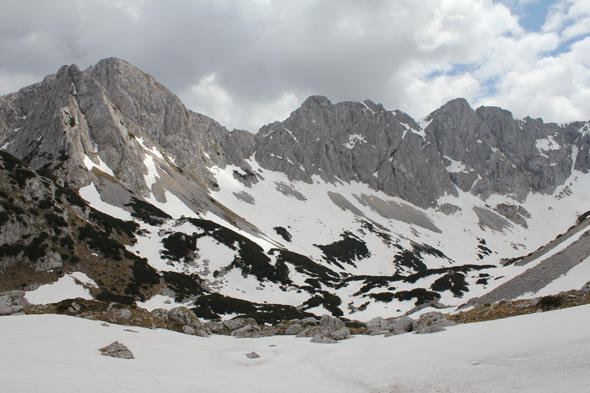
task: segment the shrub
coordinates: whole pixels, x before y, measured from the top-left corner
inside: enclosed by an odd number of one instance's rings
[[[558,296],[546,296],[539,299],[539,304],[542,308],[546,309],[560,307],[562,303],[563,299],[562,297]]]
[[[127,305],[132,305],[135,303],[135,299],[133,297],[129,296],[120,295],[116,295],[108,291],[105,290],[95,297],[97,298],[96,299],[100,301],[111,302],[115,302]]]

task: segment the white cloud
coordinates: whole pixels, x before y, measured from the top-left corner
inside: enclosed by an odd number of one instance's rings
[[[83,69],[105,57],[121,57],[154,76],[163,84],[178,94],[189,108],[207,114],[229,128],[241,128],[255,131],[265,123],[284,118],[311,94],[325,95],[333,102],[370,99],[382,103],[389,109],[400,109],[416,117],[423,116],[456,96],[463,96],[473,104],[492,103],[513,111],[520,117],[527,115],[558,121],[590,119],[590,108],[587,104],[589,53],[586,40],[590,30],[590,1],[563,0],[552,6],[542,31],[530,32],[519,26],[518,8],[534,7],[538,2],[525,0],[421,0],[376,1],[326,0],[179,1],[175,3],[109,0],[90,2],[67,0],[43,1],[7,1],[0,19],[0,94],[16,90],[18,82],[29,83],[57,70],[63,64],[78,63]]]

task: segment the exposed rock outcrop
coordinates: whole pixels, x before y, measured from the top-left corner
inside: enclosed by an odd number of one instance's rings
[[[116,341],[101,349],[100,350],[102,355],[116,358],[127,359],[134,359],[133,353],[123,344]]]

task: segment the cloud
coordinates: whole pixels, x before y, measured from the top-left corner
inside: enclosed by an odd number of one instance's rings
[[[528,31],[520,25],[518,10],[537,6],[535,1],[410,0],[361,2],[350,0],[182,0],[171,2],[132,0],[106,0],[95,2],[31,0],[27,2],[5,0],[0,22],[0,95],[15,90],[19,83],[30,83],[56,71],[61,65],[75,63],[84,68],[105,57],[121,57],[154,76],[179,96],[189,108],[207,114],[229,128],[240,128],[255,131],[265,123],[283,119],[311,94],[325,95],[333,102],[370,99],[382,103],[389,109],[400,109],[416,117],[424,116],[450,99],[463,95],[474,105],[492,103],[513,111],[520,117],[527,115],[560,121],[590,118],[590,110],[587,104],[588,76],[588,55],[586,39],[590,30],[590,12],[587,1],[562,0],[549,9],[543,28],[538,31]]]

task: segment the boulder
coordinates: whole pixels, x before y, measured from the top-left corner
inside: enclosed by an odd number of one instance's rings
[[[300,324],[291,324],[285,329],[284,334],[287,335],[296,335],[302,331],[304,329],[302,325]]]
[[[134,359],[132,352],[123,344],[116,341],[101,349],[100,350],[104,356],[108,356],[116,358],[129,359]]]
[[[0,294],[0,315],[9,315],[14,314],[20,312],[29,304],[28,300],[24,297],[26,292],[22,291],[14,290],[16,291],[11,291]]]
[[[330,344],[332,343],[336,343],[336,340],[333,339],[327,336],[321,335],[322,334],[317,334],[316,336],[315,334],[311,340],[311,342],[318,343],[326,343]]]
[[[331,315],[323,314],[320,321],[320,326],[333,328],[338,329],[345,327],[345,323],[341,320],[339,318],[330,316]]]
[[[413,331],[417,334],[424,334],[437,332],[445,330],[444,328],[448,326],[452,326],[457,324],[455,321],[448,320],[447,316],[439,312],[427,312],[429,313],[422,314],[419,319],[412,323],[412,327]]]
[[[343,328],[336,330],[331,333],[331,336],[334,340],[339,341],[344,340],[350,338],[350,332],[348,328],[344,327]]]

